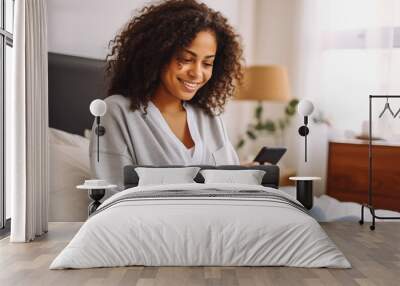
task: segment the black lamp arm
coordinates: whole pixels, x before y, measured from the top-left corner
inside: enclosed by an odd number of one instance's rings
[[[300,127],[298,131],[301,136],[304,137],[305,137],[305,162],[307,162],[307,136],[309,133],[309,128],[307,127],[308,123],[308,116],[304,116],[304,125]]]
[[[99,137],[104,135],[105,133],[105,127],[101,125],[100,124],[100,116],[96,116],[96,123],[97,125],[95,129],[95,133],[97,136],[97,160],[99,163],[99,143],[100,139]]]

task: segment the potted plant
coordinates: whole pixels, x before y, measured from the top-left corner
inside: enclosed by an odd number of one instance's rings
[[[245,145],[247,141],[254,141],[263,136],[280,136],[280,144],[283,144],[283,137],[284,131],[291,121],[291,119],[296,113],[296,108],[299,101],[298,99],[292,99],[285,108],[284,116],[275,120],[269,119],[263,119],[263,113],[264,109],[260,101],[254,111],[254,118],[253,122],[249,124],[247,129],[243,135],[240,138],[236,146],[237,150],[242,149]]]

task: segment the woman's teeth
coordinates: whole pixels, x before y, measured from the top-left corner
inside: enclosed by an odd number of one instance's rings
[[[190,90],[194,90],[198,88],[200,84],[198,83],[196,83],[185,81],[182,80],[183,85],[188,89]]]

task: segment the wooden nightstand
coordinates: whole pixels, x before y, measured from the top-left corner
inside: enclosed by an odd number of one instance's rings
[[[361,140],[347,140],[345,141],[335,141],[329,142],[328,170],[327,183],[327,194],[341,201],[348,201],[360,203],[366,203],[368,200],[368,142]],[[400,145],[390,144],[383,141],[373,141],[373,194],[372,199],[374,207],[389,210],[400,211]]]

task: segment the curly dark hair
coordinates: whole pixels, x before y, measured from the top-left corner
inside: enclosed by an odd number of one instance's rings
[[[225,17],[205,5],[194,0],[168,0],[156,5],[150,5],[139,11],[139,15],[133,17],[120,34],[110,41],[111,51],[107,56],[106,72],[110,80],[107,95],[118,94],[130,98],[132,111],[137,110],[142,105],[147,109],[148,103],[160,83],[161,71],[173,58],[176,54],[189,45],[199,32],[209,30],[215,32],[217,43],[217,50],[214,62],[212,76],[206,84],[198,90],[189,103],[200,108],[213,115],[223,112],[226,101],[233,95],[235,88],[234,81],[241,82],[243,77],[242,66],[243,61],[240,43],[240,38],[229,24]]]

